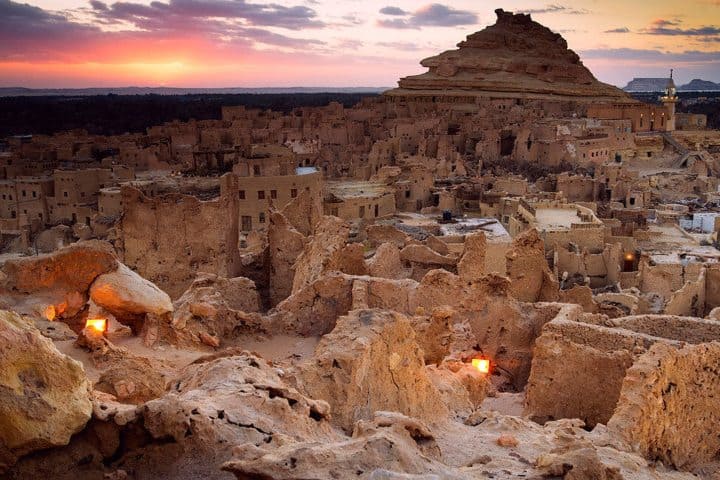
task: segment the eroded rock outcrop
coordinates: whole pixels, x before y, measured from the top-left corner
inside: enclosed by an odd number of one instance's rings
[[[356,424],[352,438],[335,443],[326,444],[310,443],[300,443],[287,445],[275,450],[246,445],[237,449],[233,460],[225,464],[222,468],[235,474],[237,479],[258,478],[271,478],[277,480],[288,480],[302,478],[325,480],[354,477],[359,478],[388,479],[417,478],[453,478],[451,470],[438,461],[439,451],[431,432],[420,422],[402,415],[379,411],[371,421],[361,421]],[[430,475],[420,477],[405,474]]]
[[[320,222],[310,240],[305,246],[303,251],[298,257],[294,267],[295,275],[293,281],[292,290],[293,294],[318,279],[324,273],[333,269],[332,267],[340,263],[335,257],[341,253],[347,241],[349,233],[349,226],[339,218],[326,215]]]
[[[333,414],[332,421],[350,432],[356,420],[371,420],[376,411],[389,410],[424,419],[439,419],[449,414],[439,394],[429,380],[425,370],[423,354],[415,340],[415,332],[406,317],[396,312],[379,310],[355,310],[338,319],[335,329],[323,337],[317,347],[312,360],[300,366],[299,378],[303,389],[311,397],[325,400],[331,405]]]
[[[157,323],[170,328],[172,332],[159,332],[173,343],[188,346],[203,344],[210,346],[218,346],[222,341],[238,331],[251,331],[258,328],[261,321],[260,316],[256,314],[260,307],[260,297],[253,281],[244,277],[227,278],[207,273],[199,273],[189,288],[174,304],[175,311],[170,325],[160,319]]]
[[[175,459],[154,467],[162,478],[188,478],[187,466],[179,457],[202,458],[193,468],[198,476],[210,471],[215,478],[223,462],[229,460],[232,447],[246,443],[275,447],[291,441],[309,441],[322,442],[337,441],[340,437],[327,421],[330,411],[327,403],[304,396],[286,384],[279,375],[280,371],[272,367],[264,360],[247,353],[242,355],[222,356],[216,355],[194,362],[171,383],[168,393],[145,404],[142,413],[144,426],[154,439],[172,439],[179,448],[171,451]],[[130,465],[140,460],[130,460]]]
[[[83,428],[90,418],[92,410],[90,384],[80,363],[60,353],[51,342],[16,314],[0,310],[0,402],[0,474],[21,456],[35,450],[67,444],[72,436]]]

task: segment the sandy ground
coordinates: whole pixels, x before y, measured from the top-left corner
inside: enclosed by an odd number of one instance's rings
[[[503,415],[516,416],[522,416],[525,397],[525,393],[501,393],[494,397],[486,397],[481,406],[480,410],[493,411]]]
[[[226,343],[223,347],[238,347],[253,352],[265,359],[276,363],[291,362],[302,360],[311,357],[320,338],[315,337],[298,337],[282,335],[272,337],[252,336],[245,336],[234,339],[232,343]],[[163,361],[163,364],[168,366],[167,374],[172,375],[201,356],[208,355],[209,351],[176,348],[171,346],[161,346],[150,348],[144,345],[140,337],[121,337],[110,339],[116,346],[125,348],[131,353],[135,355]],[[83,364],[88,378],[94,383],[100,378],[102,371],[96,367],[89,352],[82,348],[75,346],[75,340],[63,340],[54,342],[58,350]]]

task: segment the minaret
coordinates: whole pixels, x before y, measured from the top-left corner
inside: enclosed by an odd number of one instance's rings
[[[666,112],[664,113],[665,117],[665,131],[675,131],[675,105],[678,100],[676,93],[676,87],[673,78],[673,69],[671,69],[664,95],[660,99],[665,108]]]

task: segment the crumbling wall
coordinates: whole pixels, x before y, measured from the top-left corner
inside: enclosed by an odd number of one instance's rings
[[[606,327],[564,320],[554,320],[544,326],[542,335],[536,340],[527,390],[525,414],[541,423],[562,418],[579,418],[590,426],[600,423],[606,423],[614,410],[626,370],[632,365],[634,348],[645,349],[644,344],[648,340],[626,332],[614,330]]]
[[[705,270],[702,270],[696,281],[694,280],[687,281],[683,287],[672,294],[664,309],[664,313],[670,315],[692,316],[699,317],[703,316],[705,310],[706,284],[706,277]]]
[[[621,437],[651,461],[660,461],[680,469],[692,470],[706,463],[717,459],[717,453],[720,449],[720,438],[717,433],[717,426],[720,422],[720,397],[717,393],[720,388],[720,371],[716,368],[720,361],[720,343],[714,342],[677,349],[665,344],[656,344],[629,369],[624,380],[617,409],[608,424],[609,429]]]
[[[591,427],[598,423],[607,423],[617,405],[626,371],[631,367],[639,356],[658,343],[680,349],[685,342],[697,344],[720,339],[720,324],[711,320],[665,315],[642,315],[608,319],[603,315],[589,315],[563,310],[550,322],[545,325],[541,336],[536,340],[526,398],[525,413],[535,420],[541,422],[563,418],[580,418]]]
[[[122,193],[124,210],[122,224],[123,261],[142,276],[151,281],[176,298],[186,290],[198,271],[205,271],[227,277],[236,277],[239,263],[238,238],[238,204],[232,186],[235,179],[234,175],[227,174],[222,177],[220,198],[204,202],[190,195],[171,194],[150,198],[137,189],[130,186],[122,186]]]

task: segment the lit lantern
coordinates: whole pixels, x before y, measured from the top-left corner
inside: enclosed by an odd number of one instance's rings
[[[474,358],[471,363],[474,368],[475,368],[481,373],[487,374],[490,370],[490,362],[488,359],[480,358]]]
[[[86,322],[85,328],[96,333],[100,333],[100,334],[104,333],[107,329],[107,319],[101,318],[96,318],[94,319],[87,319]]]
[[[634,254],[631,252],[629,252],[625,254],[625,260],[628,261],[633,261],[635,258]]]

